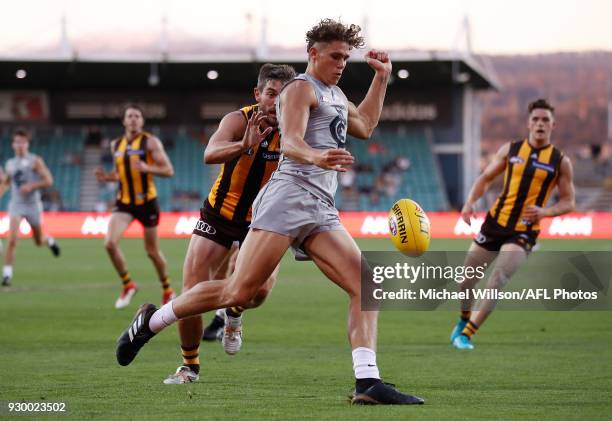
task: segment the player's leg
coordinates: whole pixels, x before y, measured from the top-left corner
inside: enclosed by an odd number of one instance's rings
[[[264,284],[257,292],[255,296],[246,304],[246,309],[253,309],[258,307],[262,305],[265,301],[269,295],[276,283],[279,270],[281,266],[277,266],[277,267]]]
[[[115,308],[122,308],[126,307],[137,290],[137,286],[132,280],[127,269],[125,258],[119,246],[119,240],[134,218],[131,214],[124,212],[113,212],[110,218],[104,244],[107,252],[113,265],[122,281],[123,285],[123,290],[115,304]]]
[[[205,237],[194,234],[191,238],[183,265],[183,294],[199,283],[210,279],[217,272],[217,268],[225,259],[228,252],[227,248]],[[199,353],[199,346],[202,333],[202,315],[196,315],[178,321],[178,327],[183,364],[174,373],[164,380],[164,384],[180,384],[198,381],[200,368]]]
[[[464,263],[464,267],[476,268],[479,267],[488,267],[497,255],[497,252],[489,250],[475,243],[472,243],[467,253]],[[451,333],[450,338],[451,344],[459,336],[469,321],[473,304],[473,294],[469,293],[468,298],[461,300],[461,312],[459,320]],[[459,291],[464,292],[473,289],[481,279],[475,276],[467,277],[463,282],[459,284]],[[474,274],[479,272],[473,271]]]
[[[50,236],[45,235],[42,226],[42,212],[38,209],[33,209],[32,211],[24,215],[25,218],[30,225],[32,230],[32,237],[35,244],[39,247],[43,245],[47,246],[55,257],[59,257],[60,253],[60,249],[58,244],[54,238]]]
[[[124,332],[119,339],[117,349],[117,359],[120,365],[128,365],[135,357],[142,346],[146,343],[157,333],[178,320],[200,314],[211,310],[238,305],[244,306],[251,300],[273,272],[291,243],[293,238],[267,231],[251,229],[239,253],[235,271],[229,280],[215,280],[199,283],[158,310],[151,304],[141,306],[130,326]]]
[[[159,241],[157,231],[157,226],[151,227],[144,227],[144,246],[147,255],[152,262],[158,275],[162,290],[162,306],[175,297],[174,292],[170,285],[170,280],[167,271],[167,263],[165,258],[159,247]]]
[[[240,351],[242,344],[242,316],[245,310],[260,306],[265,300],[275,283],[279,267],[277,267],[262,286],[257,291],[251,300],[245,304],[230,307],[225,310],[225,321],[224,332],[222,338],[222,344],[226,353],[230,355],[234,355]]]
[[[238,305],[246,306],[273,272],[293,240],[289,237],[269,231],[251,229],[238,255],[235,272],[227,281],[218,280],[201,283],[175,299],[172,307],[178,319],[223,307]]]
[[[505,243],[502,247],[496,261],[495,266],[487,282],[486,289],[502,290],[517,270],[524,264],[527,259],[528,255],[525,249],[518,244],[510,243]],[[497,301],[492,299],[483,299],[478,302],[476,311],[473,311],[468,324],[462,333],[470,338],[492,313],[496,305]]]
[[[226,314],[226,309],[216,309],[214,316],[206,327],[204,328],[202,338],[203,341],[211,341],[222,340],[224,330]],[[233,243],[229,252],[219,266],[215,274],[210,277],[210,279],[226,279],[230,277],[234,270],[238,252],[238,246]]]
[[[304,249],[326,276],[344,290],[349,296],[348,325],[348,338],[351,346],[356,382],[356,388],[352,403],[363,404],[423,404],[423,399],[401,393],[389,385],[381,382],[376,360],[376,351],[378,311],[361,311],[361,288],[362,258],[360,250],[350,235],[344,229],[316,233],[307,238],[303,245]]]
[[[13,266],[15,255],[15,251],[18,239],[19,232],[19,228],[22,218],[21,214],[11,213],[9,215],[9,230],[6,251],[4,257],[3,277],[2,286],[10,286],[13,275]]]

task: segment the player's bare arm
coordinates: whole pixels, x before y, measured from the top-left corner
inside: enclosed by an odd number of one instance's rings
[[[106,173],[102,167],[97,167],[94,171],[96,178],[99,182],[114,182],[119,181],[119,175],[116,170],[111,171]],[[111,156],[115,150],[115,146],[118,140],[113,140],[110,146]]]
[[[151,157],[153,161],[153,164],[148,164],[141,160],[136,163],[137,169],[144,173],[148,173],[162,177],[172,177],[174,174],[174,169],[163,147],[163,145],[159,139],[155,137],[151,137],[147,143],[147,150],[151,153]]]
[[[281,125],[283,129],[282,152],[288,157],[300,163],[313,164],[322,168],[342,172],[347,170],[342,165],[351,165],[354,161],[354,157],[347,151],[343,149],[336,149],[318,150],[311,147],[304,141],[304,137],[311,109],[317,106],[317,100],[313,89],[307,81],[294,81],[282,93],[280,99],[282,108],[293,110],[291,112],[281,113]]]
[[[37,181],[25,184],[20,187],[20,191],[25,194],[29,193],[37,189],[47,188],[53,185],[53,178],[47,166],[42,158],[38,157],[34,162],[33,168],[35,172],[39,175],[41,179]]]
[[[375,50],[370,50],[365,57],[368,64],[371,68],[375,70],[375,74],[366,96],[361,103],[357,106],[349,102],[348,117],[348,125],[347,132],[353,136],[362,139],[368,139],[372,134],[378,124],[382,109],[388,83],[392,68],[392,64],[387,53]]]
[[[273,127],[262,128],[265,116],[262,112],[253,113],[247,122],[241,111],[235,111],[225,116],[222,120],[216,132],[212,135],[204,154],[204,162],[207,164],[217,164],[227,162],[239,156],[246,151],[260,144],[272,131]]]
[[[522,216],[527,221],[533,223],[539,222],[542,218],[562,215],[571,212],[575,209],[575,190],[573,182],[573,168],[570,160],[566,155],[561,162],[560,167],[560,173],[557,182],[557,186],[559,195],[559,199],[557,203],[549,207],[543,208],[533,205],[526,208]]]
[[[10,187],[11,179],[9,175],[5,173],[1,168],[0,170],[0,197],[2,197]]]
[[[506,143],[499,149],[491,162],[487,166],[481,175],[476,180],[461,211],[461,217],[467,224],[471,224],[471,217],[474,215],[473,206],[476,201],[483,196],[490,186],[491,182],[506,169],[507,161],[507,154],[509,153],[510,143]]]

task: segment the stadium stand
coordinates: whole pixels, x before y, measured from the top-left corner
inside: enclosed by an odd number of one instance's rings
[[[448,203],[438,165],[426,136],[421,130],[399,135],[378,131],[369,143],[354,139],[349,139],[348,148],[357,160],[352,171],[341,175],[340,186],[336,199],[339,209],[347,211],[367,210],[372,211],[388,211],[398,198],[409,197],[418,202],[427,211],[442,211],[448,209]]]
[[[401,134],[379,130],[369,142],[349,138],[347,147],[355,155],[356,165],[346,173],[341,174],[336,202],[341,211],[387,211],[398,198],[407,197],[414,199],[427,211],[442,211],[450,210],[444,182],[429,140],[423,131],[413,130]],[[93,145],[89,144],[83,127],[70,129],[59,127],[35,132],[30,150],[44,158],[55,179],[55,186],[42,193],[46,211],[107,211],[114,202],[116,183],[105,184],[90,183],[95,166],[102,165],[108,169],[112,168],[112,158],[108,151],[109,139],[119,134],[115,129],[104,130],[103,142]],[[161,209],[165,211],[196,211],[209,190],[219,170],[219,165],[203,165],[203,151],[205,146],[199,138],[182,129],[173,128],[164,130],[153,130],[162,140],[175,169],[175,177],[168,179],[158,178],[156,181]],[[594,162],[589,158],[573,157],[579,211],[612,211],[612,166]],[[10,132],[6,131],[0,137],[0,158],[3,163],[13,155]],[[6,210],[10,195],[6,193],[0,201],[0,209]]]

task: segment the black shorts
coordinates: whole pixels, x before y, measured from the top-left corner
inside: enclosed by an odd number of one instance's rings
[[[249,230],[250,222],[238,222],[229,220],[220,215],[206,200],[203,207],[200,210],[200,218],[197,222],[192,234],[194,234],[209,239],[229,249],[235,241],[241,246]]]
[[[115,206],[111,212],[117,212],[128,213],[141,223],[143,227],[155,227],[159,225],[160,210],[159,205],[156,199],[149,201],[142,205],[128,205],[124,204],[119,201],[116,201]]]
[[[499,251],[503,244],[510,243],[519,245],[529,253],[535,245],[540,231],[528,231],[522,232],[507,229],[499,225],[488,213],[481,228],[480,232],[474,240],[475,243],[489,251]]]

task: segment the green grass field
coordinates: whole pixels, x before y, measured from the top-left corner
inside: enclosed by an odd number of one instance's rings
[[[385,379],[426,399],[426,405],[418,407],[349,407],[346,397],[353,387],[352,364],[345,331],[347,300],[344,293],[325,279],[311,263],[298,263],[285,256],[277,286],[263,307],[245,314],[245,341],[242,352],[234,357],[225,355],[219,343],[204,343],[200,349],[202,366],[200,383],[171,387],[161,383],[181,362],[175,327],[168,329],[150,342],[130,367],[118,367],[115,358],[115,340],[130,321],[138,303],[159,301],[159,286],[139,239],[122,241],[132,275],[142,288],[128,309],[119,311],[112,308],[120,286],[99,240],[62,240],[63,256],[57,261],[45,249],[36,249],[29,240],[22,240],[18,248],[13,288],[0,292],[0,401],[65,401],[71,418],[136,419],[367,419],[377,417],[381,419],[610,419],[612,412],[612,312],[496,312],[475,338],[475,351],[460,353],[451,348],[447,338],[458,315],[454,312],[381,312],[378,363]],[[179,285],[187,240],[162,240],[162,247],[168,259],[174,286]],[[611,241],[542,241],[544,249],[612,250]],[[431,247],[438,250],[462,250],[469,242],[436,240]],[[392,249],[388,240],[360,241],[363,250]]]

